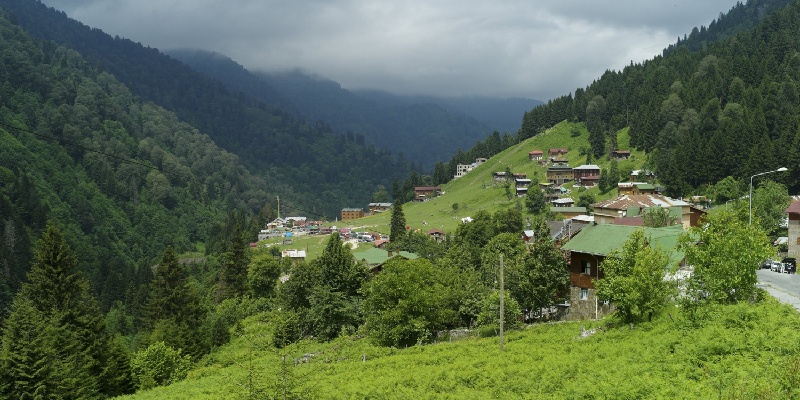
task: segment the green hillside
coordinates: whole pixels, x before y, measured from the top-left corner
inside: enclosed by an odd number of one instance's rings
[[[789,306],[779,304],[770,298],[759,303],[716,307],[691,322],[678,308],[653,320],[630,328],[626,325],[611,327],[609,321],[543,324],[507,334],[504,353],[499,350],[498,338],[471,338],[403,349],[371,346],[365,339],[343,338],[324,344],[308,341],[277,350],[269,346],[268,315],[260,315],[247,320],[236,339],[203,360],[184,381],[127,397],[131,399],[209,399],[282,398],[284,387],[291,398],[444,398],[475,399],[498,398],[610,398],[623,399],[646,398],[793,398],[800,385],[800,360],[797,340],[775,340],[794,337],[800,326],[800,315]],[[594,335],[581,337],[582,329],[596,329]],[[280,364],[285,354],[287,366]]]
[[[525,173],[534,182],[545,181],[547,166],[541,166],[536,162],[528,160],[528,153],[537,148],[546,152],[551,148],[565,148],[569,150],[566,156],[571,166],[575,167],[586,163],[587,155],[581,155],[581,150],[589,148],[588,133],[583,123],[572,123],[564,121],[541,134],[528,139],[499,153],[461,178],[453,180],[442,186],[444,192],[441,196],[422,203],[409,203],[402,205],[407,223],[413,229],[426,230],[436,228],[449,232],[453,232],[462,219],[482,210],[491,212],[519,205],[524,208],[524,198],[513,197],[510,201],[506,195],[504,183],[495,182],[492,177],[494,172],[509,169],[515,173]],[[389,212],[341,223],[345,226],[366,227],[385,233],[389,231]],[[644,152],[631,149],[632,156],[629,160],[618,162],[623,181],[629,171],[640,168],[645,160]],[[623,129],[617,133],[617,142],[620,149],[628,149],[628,129]],[[590,189],[597,201],[617,195],[616,189],[602,195],[597,187]],[[593,159],[592,163],[604,168],[608,167],[609,160],[605,156],[599,159]],[[573,137],[573,130],[577,130],[579,135]],[[453,206],[454,202],[458,204],[457,210]],[[572,190],[571,184],[564,185]]]

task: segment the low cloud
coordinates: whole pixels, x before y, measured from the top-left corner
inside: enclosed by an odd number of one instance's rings
[[[90,26],[160,49],[193,48],[215,51],[229,56],[251,70],[274,71],[298,68],[332,79],[351,89],[376,89],[405,94],[515,96],[547,100],[586,86],[608,69],[619,69],[631,63],[650,59],[695,27],[706,26],[722,12],[727,12],[737,1],[675,0],[668,2],[565,0],[443,1],[433,2],[337,0],[327,1],[189,0],[43,0],[49,5]]]

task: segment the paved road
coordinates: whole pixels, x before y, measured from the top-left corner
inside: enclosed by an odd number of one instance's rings
[[[793,305],[796,309],[800,310],[800,274],[784,274],[770,271],[769,269],[760,269],[757,273],[759,281],[758,287],[761,287],[768,291],[772,296],[782,302]]]

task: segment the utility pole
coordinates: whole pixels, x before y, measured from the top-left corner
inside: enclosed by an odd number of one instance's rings
[[[504,284],[503,261],[503,256],[501,253],[500,257],[499,272],[500,293],[499,306],[499,326],[500,348],[501,352],[504,351]]]

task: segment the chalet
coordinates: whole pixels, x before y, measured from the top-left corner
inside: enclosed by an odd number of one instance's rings
[[[416,254],[404,251],[399,251],[385,250],[377,248],[371,248],[365,251],[354,253],[353,256],[357,262],[361,262],[366,264],[372,273],[379,273],[386,262],[395,257],[400,257],[406,259],[415,259],[420,258]]]
[[[364,212],[363,208],[344,208],[341,212],[341,221],[356,219],[364,217]]]
[[[787,243],[788,249],[787,253],[788,257],[800,258],[800,201],[794,201],[785,211],[788,216],[788,241]]]
[[[656,194],[657,190],[656,186],[652,184],[643,182],[618,182],[618,195],[628,195],[651,194]]]
[[[528,193],[529,188],[526,186],[519,186],[515,188],[515,192],[517,197],[525,197]]]
[[[574,176],[573,169],[569,165],[562,163],[554,164],[547,168],[546,173],[546,178],[548,182],[556,186],[561,185],[572,180]]]
[[[567,154],[568,150],[565,148],[550,148],[548,154],[550,159],[560,158]]]
[[[394,203],[369,203],[368,206],[369,212],[374,214],[388,211],[392,208],[393,204]]]
[[[599,180],[601,170],[599,166],[591,164],[586,164],[573,168],[573,178],[576,184],[585,185],[582,181],[583,179],[588,177],[590,182],[595,183]]]
[[[516,178],[515,181],[515,187],[520,188],[520,187],[524,187],[526,188],[530,186],[532,181],[530,179],[524,178]]]
[[[629,150],[614,150],[613,152],[612,150],[610,157],[611,159],[622,160],[627,160],[630,156],[631,154]]]
[[[630,181],[633,182],[639,181],[640,182],[644,181],[645,182],[649,182],[653,180],[655,175],[652,171],[644,170],[632,170],[630,176]]]
[[[571,198],[560,198],[552,201],[551,204],[555,207],[573,207],[575,203],[573,199]]]
[[[435,228],[426,232],[427,235],[432,238],[435,242],[439,243],[443,241],[446,237],[446,233],[443,231]]]
[[[503,171],[493,172],[493,179],[496,181],[505,181],[507,178],[507,173]]]
[[[538,161],[542,160],[543,156],[543,151],[541,150],[533,150],[528,153],[529,157],[529,160],[534,161]]]
[[[594,281],[604,278],[604,271],[598,267],[613,250],[620,249],[629,236],[639,229],[644,229],[645,235],[653,246],[659,247],[669,254],[671,266],[685,266],[684,255],[677,250],[678,239],[685,231],[679,226],[656,228],[643,228],[620,225],[602,224],[592,224],[584,228],[567,243],[561,249],[569,252],[570,290],[570,306],[567,319],[574,320],[599,317],[613,311],[613,304],[599,302],[595,294]]]
[[[651,194],[640,194],[638,195],[623,195],[616,198],[593,204],[593,209],[595,220],[598,224],[614,224],[615,219],[619,217],[640,217],[647,209],[655,207],[660,207],[665,209],[684,227],[688,229],[692,225],[692,221],[697,219],[692,218],[692,206],[686,202],[659,195]]]
[[[527,179],[527,174],[523,173],[512,173],[513,180],[514,179]]]
[[[303,217],[298,216],[294,217],[286,217],[285,220],[285,224],[294,228],[301,227],[305,227],[307,224],[307,217]]]
[[[439,196],[441,193],[441,186],[419,186],[415,188],[415,196],[414,200],[418,202],[426,201],[431,198]]]

